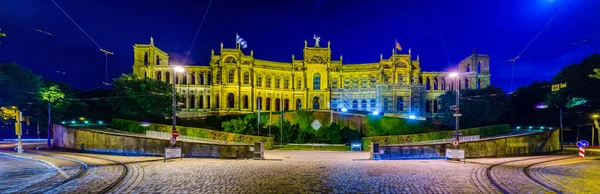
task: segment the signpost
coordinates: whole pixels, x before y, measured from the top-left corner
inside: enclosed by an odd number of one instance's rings
[[[458,147],[460,144],[461,143],[457,140],[453,140],[452,145],[456,148],[454,149],[458,149]]]
[[[588,146],[589,146],[589,142],[585,140],[581,140],[576,143],[579,148],[579,156],[580,158],[584,158],[585,156],[585,150],[584,148]]]
[[[166,162],[167,159],[176,158],[180,157],[180,161],[183,157],[181,147],[175,147],[173,148],[164,148],[164,161],[162,162]]]

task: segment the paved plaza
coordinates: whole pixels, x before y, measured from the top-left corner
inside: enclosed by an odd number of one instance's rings
[[[91,193],[107,192],[116,193],[503,193],[554,193],[540,183],[565,193],[590,193],[600,189],[600,184],[594,178],[600,176],[600,161],[593,156],[583,160],[569,155],[468,159],[466,163],[453,161],[437,160],[408,160],[376,161],[368,160],[369,154],[365,152],[289,151],[268,151],[264,154],[267,160],[231,160],[188,158],[163,162],[160,157],[132,157],[76,153],[53,151],[30,150],[23,156],[31,159],[18,158],[13,156],[0,155],[0,193],[79,193],[83,191]],[[5,153],[14,154],[6,150],[1,151]],[[80,172],[84,172],[75,177]]]

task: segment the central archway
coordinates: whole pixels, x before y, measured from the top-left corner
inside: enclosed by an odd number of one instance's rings
[[[315,96],[312,101],[313,103],[313,109],[317,110],[320,109],[320,98],[317,96]]]
[[[302,103],[301,99],[297,99],[296,102],[296,106],[297,110],[301,110],[302,108]]]
[[[229,93],[227,97],[227,108],[235,108],[234,102],[235,104],[235,98],[233,93]]]

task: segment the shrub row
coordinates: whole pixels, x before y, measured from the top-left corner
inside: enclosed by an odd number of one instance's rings
[[[451,138],[454,136],[454,131],[439,131],[437,132],[423,133],[419,134],[403,135],[377,136],[367,137],[363,138],[363,146],[365,150],[370,150],[371,143],[378,143],[383,145],[390,144],[397,144],[417,142]],[[499,135],[509,133],[509,125],[500,125],[486,126],[480,127],[461,130],[459,131],[465,136],[480,135],[481,139],[482,138]]]
[[[207,129],[181,126],[177,126],[177,130],[181,135],[186,136],[194,137],[211,139],[221,141],[240,143],[251,144],[258,142],[264,142],[265,149],[272,149],[273,147],[274,139],[270,137],[256,136],[224,132]],[[142,122],[120,119],[112,119],[112,127],[121,130],[137,133],[144,133],[148,130],[153,131],[167,132],[171,132],[172,126],[160,124],[154,124],[154,123],[142,126]]]

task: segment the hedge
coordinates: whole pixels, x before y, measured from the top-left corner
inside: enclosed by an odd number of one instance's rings
[[[377,143],[385,145],[388,144],[397,144],[417,142],[451,138],[454,137],[454,131],[447,130],[449,131],[442,131],[426,133],[406,135],[381,136],[377,136],[367,137],[363,138],[363,144],[364,150],[370,150],[371,143]],[[509,133],[509,125],[505,124],[501,125],[486,126],[461,130],[459,131],[465,136],[480,135],[481,139],[482,138],[499,135]]]
[[[193,137],[204,138],[222,141],[239,143],[252,144],[256,142],[264,142],[265,149],[273,149],[274,139],[271,137],[256,136],[239,134],[217,131],[208,129],[189,127],[177,126],[177,130],[180,134],[180,135]],[[147,126],[142,126],[142,122],[120,119],[112,119],[112,127],[121,130],[137,133],[144,133],[148,130],[153,131],[167,132],[171,132],[172,126],[160,124],[156,124],[152,123]]]

